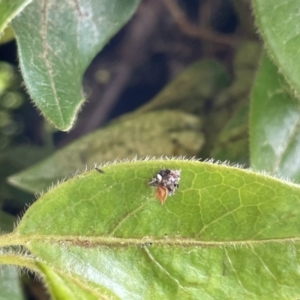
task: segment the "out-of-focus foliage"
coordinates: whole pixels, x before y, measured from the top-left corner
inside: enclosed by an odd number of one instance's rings
[[[19,123],[16,119],[14,113],[17,109],[21,107],[24,102],[25,97],[20,88],[21,80],[19,75],[16,70],[13,66],[9,64],[4,62],[0,62],[0,151],[2,151],[9,147],[13,142],[13,138],[21,133],[23,128],[23,124]]]
[[[9,26],[10,27],[6,27],[6,28],[3,33],[3,34],[0,39],[0,45],[3,44],[7,43],[13,40],[14,38],[14,33],[11,27]]]

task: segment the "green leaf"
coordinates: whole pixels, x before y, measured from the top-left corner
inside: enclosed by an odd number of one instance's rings
[[[300,111],[299,102],[294,96],[288,85],[285,81],[282,75],[279,74],[277,68],[265,54],[264,56],[252,92],[252,102],[250,122],[250,141],[251,163],[252,168],[259,170],[263,170],[295,180],[300,181],[300,159],[299,155],[300,139],[299,127],[300,117]]]
[[[15,68],[10,64],[6,62],[0,62],[0,95],[1,97],[7,92],[16,90],[20,88],[20,82],[19,77],[16,72],[17,72]]]
[[[84,289],[110,296],[114,299],[200,299],[232,299],[295,299],[300,297],[299,276],[300,189],[297,185],[264,175],[233,167],[195,161],[159,160],[152,161],[126,162],[103,166],[103,174],[94,170],[83,173],[46,193],[28,209],[15,232],[10,237],[2,237],[0,244],[4,246],[6,238],[9,243],[26,245],[38,260],[51,267],[55,274],[71,279]],[[156,190],[147,183],[162,167],[181,170],[180,186],[174,196],[168,198],[163,206],[154,196]]]
[[[48,156],[54,151],[54,147],[51,145],[44,145],[43,147],[31,145],[19,145],[21,146],[17,146],[11,147],[4,152],[1,153],[0,159],[4,161],[9,163],[19,169],[23,169],[30,166],[35,163],[36,163],[41,160],[46,158]]]
[[[255,41],[250,41],[246,40],[237,47],[233,63],[234,70],[234,80],[230,86],[226,89],[222,90],[217,97],[214,104],[216,108],[220,107],[225,106],[225,109],[229,110],[230,105],[234,104],[231,109],[235,109],[236,103],[238,101],[244,100],[246,97],[248,100],[248,95],[251,90],[257,69],[258,62],[261,55],[261,44]]]
[[[10,26],[9,26],[5,28],[2,35],[0,37],[0,45],[7,43],[11,41],[15,38],[14,32]]]
[[[249,105],[242,105],[233,116],[230,120],[225,126],[219,135],[216,141],[213,149],[211,153],[211,157],[218,160],[224,161],[228,161],[241,164],[248,164],[249,149],[248,132],[248,125]]]
[[[12,22],[12,26],[15,32],[18,45],[20,64],[26,86],[36,105],[49,120],[58,128],[65,131],[69,130],[75,121],[76,115],[84,99],[81,90],[81,83],[83,74],[90,62],[109,40],[130,18],[138,5],[139,0],[129,0],[125,1],[113,0],[106,0],[100,1],[96,0],[64,1],[56,0],[44,1],[34,0],[24,11],[21,15]]]
[[[0,273],[0,300],[8,300],[12,299],[16,300],[20,300],[24,299],[23,294],[23,292],[20,285],[20,281],[19,281],[17,268],[16,268],[12,266],[1,266]]]
[[[73,175],[76,171],[84,169],[86,165],[90,166],[96,163],[115,160],[117,158],[121,159],[137,157],[144,157],[148,155],[159,157],[165,155],[171,156],[176,155],[182,155],[193,156],[197,154],[201,148],[204,142],[204,138],[201,132],[201,120],[193,115],[177,111],[157,111],[122,120],[107,127],[107,128],[99,130],[80,139],[59,151],[47,159],[25,170],[10,177],[9,182],[28,191],[35,192],[39,192],[46,189],[52,184],[63,178]]]
[[[2,202],[4,206],[19,210],[23,210],[24,204],[26,203],[30,203],[35,199],[32,195],[21,190],[11,185],[7,182],[7,178],[11,175],[15,173],[19,172],[23,169],[29,166],[50,154],[52,150],[51,147],[46,145],[42,147],[38,147],[26,145],[10,147],[5,151],[0,152],[0,203]]]
[[[300,69],[298,66],[297,62],[299,58],[298,50],[300,47],[300,27],[297,25],[299,21],[299,0],[293,0],[285,1],[279,0],[254,0],[253,5],[257,23],[262,36],[269,52],[287,81],[293,89],[300,93]]]
[[[14,226],[14,222],[16,221],[16,218],[13,216],[1,210],[0,211],[0,233],[1,235],[1,231],[12,231]]]
[[[141,108],[137,109],[135,113],[139,114],[155,110],[168,109],[178,109],[198,115],[202,113],[207,100],[212,98],[223,89],[229,85],[229,76],[224,66],[215,60],[207,59],[205,60],[201,60],[191,65],[182,72],[169,84],[151,101],[142,106]],[[128,116],[131,117],[132,113]]]
[[[24,9],[32,0],[14,0],[12,1],[0,1],[0,37],[4,30],[12,19]]]
[[[247,140],[248,136],[247,129],[247,111],[242,108],[249,104],[249,96],[258,66],[257,67],[261,53],[261,45],[257,42],[245,40],[235,50],[235,54],[233,64],[234,79],[230,86],[220,91],[217,96],[212,100],[213,108],[206,114],[206,118],[203,126],[205,130],[207,139],[204,149],[200,157],[211,157],[225,161],[229,161],[237,163],[248,164],[248,149]]]

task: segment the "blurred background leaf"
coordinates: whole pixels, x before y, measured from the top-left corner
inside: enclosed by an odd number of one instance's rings
[[[213,99],[218,93],[229,85],[230,81],[228,73],[222,64],[215,60],[202,60],[195,63],[182,72],[153,99],[149,102],[137,110],[136,113],[139,114],[155,110],[166,109],[179,109],[199,116],[203,113],[205,102],[209,99]]]
[[[9,42],[13,40],[15,36],[14,37],[14,33],[11,27],[9,26],[7,27],[6,27],[4,31],[2,36],[0,38],[0,44],[4,44]]]
[[[19,275],[16,267],[10,266],[3,266],[2,264],[0,271],[0,300],[14,299],[15,300],[24,300],[23,291],[21,287],[20,282]]]
[[[248,104],[245,104],[239,108],[239,109],[225,126],[219,135],[216,141],[213,149],[211,155],[214,159],[238,163],[247,166],[249,165],[249,138],[248,136],[249,108]]]
[[[248,118],[249,94],[253,84],[259,58],[261,54],[261,45],[253,41],[245,41],[237,47],[233,63],[234,65],[234,79],[229,87],[219,92],[215,99],[212,112],[207,117],[207,122],[210,126],[206,126],[208,140],[204,154],[215,159],[225,161],[229,161],[233,163],[239,163],[249,167],[249,155]]]
[[[16,223],[16,218],[13,216],[0,210],[0,233],[12,231],[14,226],[15,221]]]

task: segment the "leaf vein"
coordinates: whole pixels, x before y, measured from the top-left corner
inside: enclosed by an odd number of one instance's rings
[[[43,5],[43,10],[42,35],[41,33],[42,41],[43,57],[45,62],[46,68],[49,78],[50,87],[52,91],[53,95],[53,98],[57,107],[57,110],[60,117],[64,124],[64,121],[60,105],[59,100],[57,95],[55,82],[53,78],[54,77],[54,73],[52,67],[52,66],[49,60],[49,47],[47,42],[47,38],[48,34],[47,35],[48,12],[49,8],[47,7],[50,5],[50,1],[44,0]]]

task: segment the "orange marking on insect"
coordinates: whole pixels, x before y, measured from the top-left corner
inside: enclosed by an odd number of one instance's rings
[[[156,189],[155,195],[157,199],[158,198],[162,206],[168,196],[170,196],[174,195],[176,190],[179,186],[180,176],[181,170],[175,170],[167,169],[163,168],[154,176],[148,184],[157,188]]]
[[[158,185],[156,189],[155,195],[158,200],[159,200],[161,205],[163,205],[168,196],[168,190],[165,186],[159,185]]]

